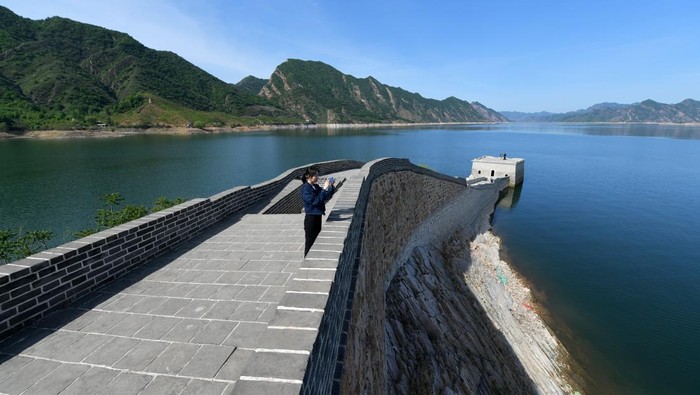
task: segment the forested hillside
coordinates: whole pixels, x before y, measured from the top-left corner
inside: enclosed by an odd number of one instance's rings
[[[127,34],[59,17],[36,21],[21,17],[0,5],[0,132],[20,132],[28,130],[190,126],[199,127],[305,123],[405,123],[428,122],[498,122],[506,120],[500,114],[476,102],[472,103],[452,97],[442,100],[428,99],[400,88],[387,86],[373,78],[355,78],[321,62],[290,60],[278,66],[269,79],[248,76],[236,84],[225,83],[172,52],[149,49]]]
[[[499,113],[479,105],[480,110],[475,109],[469,102],[452,97],[442,100],[427,99],[416,93],[409,92],[400,88],[387,86],[372,77],[358,78],[345,74],[322,62],[291,59],[278,66],[261,92],[263,96],[312,122],[327,123],[417,122],[463,122],[506,121]]]
[[[199,121],[227,123],[246,122],[246,118],[259,118],[263,121],[284,120],[287,112],[273,106],[264,98],[217,79],[174,53],[149,49],[126,34],[58,17],[35,21],[17,16],[6,8],[0,7],[0,84],[2,91],[0,99],[0,120],[6,128],[26,128],[31,129],[91,126],[97,123],[150,126],[160,123],[190,123]],[[145,114],[139,114],[146,104],[151,104]]]

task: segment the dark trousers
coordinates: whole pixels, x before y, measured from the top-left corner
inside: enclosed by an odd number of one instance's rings
[[[305,237],[305,246],[304,257],[307,254],[317,237],[321,230],[322,220],[322,216],[318,215],[305,215],[304,223]]]

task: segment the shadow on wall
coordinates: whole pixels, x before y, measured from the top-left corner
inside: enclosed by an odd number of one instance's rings
[[[447,388],[456,393],[536,393],[535,386],[505,337],[491,322],[481,304],[468,287],[463,276],[470,264],[468,239],[464,237],[445,244],[442,250],[429,246],[415,248],[410,258],[393,279],[386,294],[386,309],[387,393],[443,393]]]

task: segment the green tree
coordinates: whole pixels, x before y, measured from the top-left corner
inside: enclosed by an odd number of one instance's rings
[[[46,242],[53,237],[53,233],[45,230],[21,232],[8,229],[0,229],[0,262],[7,263],[18,260],[42,250],[46,249]]]
[[[182,203],[186,201],[186,199],[182,198],[169,199],[165,197],[159,197],[156,201],[154,206],[151,212],[155,212],[163,210],[174,206]]]
[[[99,209],[95,216],[95,222],[96,226],[93,228],[86,228],[75,233],[75,237],[84,237],[102,230],[111,228],[142,217],[150,213],[162,210],[177,205],[187,200],[183,198],[170,199],[165,197],[159,197],[156,201],[153,209],[149,211],[145,206],[128,204],[119,209],[120,205],[125,201],[124,197],[118,192],[104,194],[100,199],[103,203],[103,208]]]
[[[150,211],[143,205],[134,205],[128,204],[121,207],[125,199],[119,192],[103,194],[100,198],[104,206],[95,213],[95,227],[81,230],[74,234],[79,238],[91,235],[105,229],[111,228],[144,216],[152,212],[156,212],[182,203],[187,200],[181,197],[173,199],[160,197],[155,201],[154,206]],[[0,263],[7,263],[24,258],[37,252],[47,249],[47,243],[53,236],[52,231],[40,230],[34,230],[25,232],[9,229],[0,229]]]
[[[127,205],[119,210],[118,208],[125,199],[120,193],[115,192],[102,195],[100,199],[103,203],[103,208],[99,209],[95,216],[96,227],[84,229],[75,233],[76,237],[84,237],[102,230],[114,227],[130,221],[139,218],[148,214],[148,209],[142,205]]]

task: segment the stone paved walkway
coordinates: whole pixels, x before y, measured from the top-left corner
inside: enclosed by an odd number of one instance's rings
[[[262,387],[267,393],[298,392],[309,350],[315,339],[328,289],[335,272],[334,268],[302,269],[303,235],[303,214],[264,215],[260,214],[243,214],[225,221],[177,249],[144,265],[68,307],[0,342],[0,394],[186,394],[260,393]],[[323,254],[340,255],[347,225],[339,226],[335,232],[331,225],[330,232],[333,237],[319,238],[317,246]],[[319,305],[311,308],[293,307],[298,298]],[[296,181],[280,192],[280,197],[299,186]],[[352,177],[357,171],[337,173],[335,178]],[[330,210],[342,188],[329,204]]]

